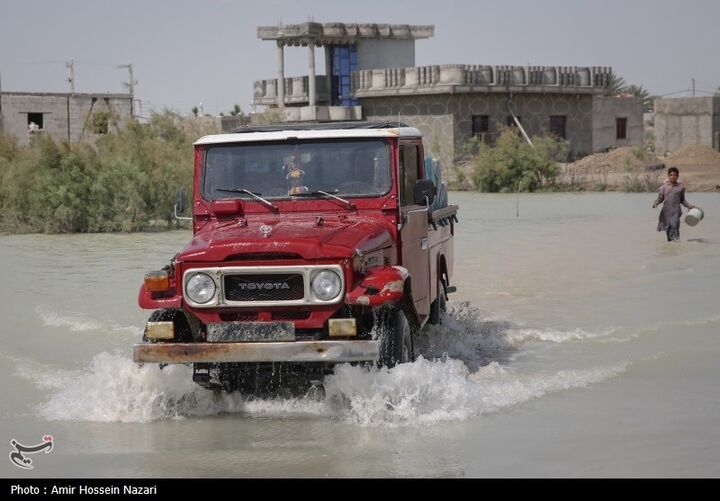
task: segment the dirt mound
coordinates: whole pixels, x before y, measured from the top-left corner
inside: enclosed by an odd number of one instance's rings
[[[720,169],[720,152],[716,151],[709,147],[704,145],[684,145],[662,160],[668,167],[673,166],[716,166]]]
[[[567,166],[579,174],[621,173],[629,170],[644,169],[645,166],[657,163],[656,158],[642,158],[644,152],[634,147],[621,147],[606,153],[598,153],[587,156]]]

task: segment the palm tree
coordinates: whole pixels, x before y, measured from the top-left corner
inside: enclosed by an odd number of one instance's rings
[[[232,116],[243,115],[241,107],[237,104],[235,104],[233,108],[229,113]]]
[[[623,93],[624,88],[625,90],[626,84],[624,78],[619,76],[613,72],[610,77],[610,81],[609,88],[610,86],[611,95],[616,96]]]
[[[644,112],[652,112],[654,107],[654,99],[650,92],[642,86],[636,85],[628,85],[623,89],[623,93],[642,98]]]

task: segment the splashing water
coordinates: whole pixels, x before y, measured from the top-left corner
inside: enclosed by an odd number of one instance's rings
[[[492,412],[555,392],[584,387],[613,377],[623,372],[629,363],[578,370],[524,373],[508,364],[521,345],[528,342],[575,342],[600,336],[578,330],[567,332],[514,330],[509,322],[481,320],[476,309],[464,302],[452,306],[442,325],[430,326],[418,336],[416,343],[417,361],[390,369],[342,364],[324,382],[324,398],[255,398],[236,393],[215,394],[196,385],[192,380],[192,367],[172,364],[161,369],[155,365],[139,366],[122,353],[101,353],[95,356],[86,371],[19,370],[18,374],[51,391],[49,400],[37,409],[49,420],[116,422],[140,422],[231,413],[268,416],[307,415],[367,426],[412,426],[464,420]]]

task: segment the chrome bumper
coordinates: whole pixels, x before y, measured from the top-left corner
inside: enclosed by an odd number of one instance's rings
[[[289,363],[322,362],[333,363],[367,361],[376,361],[379,357],[379,341],[294,341],[292,342],[243,342],[191,343],[136,343],[133,348],[133,361],[140,363],[152,363],[175,364],[201,362],[215,363],[236,362],[285,362]]]

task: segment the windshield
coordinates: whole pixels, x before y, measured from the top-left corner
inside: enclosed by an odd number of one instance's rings
[[[209,200],[248,196],[223,190],[232,189],[248,190],[265,198],[287,198],[291,196],[317,193],[318,198],[322,198],[321,191],[341,196],[379,196],[387,193],[391,187],[389,145],[382,139],[348,140],[315,142],[305,141],[294,144],[282,143],[254,143],[211,146],[206,152],[203,182],[203,196]]]

